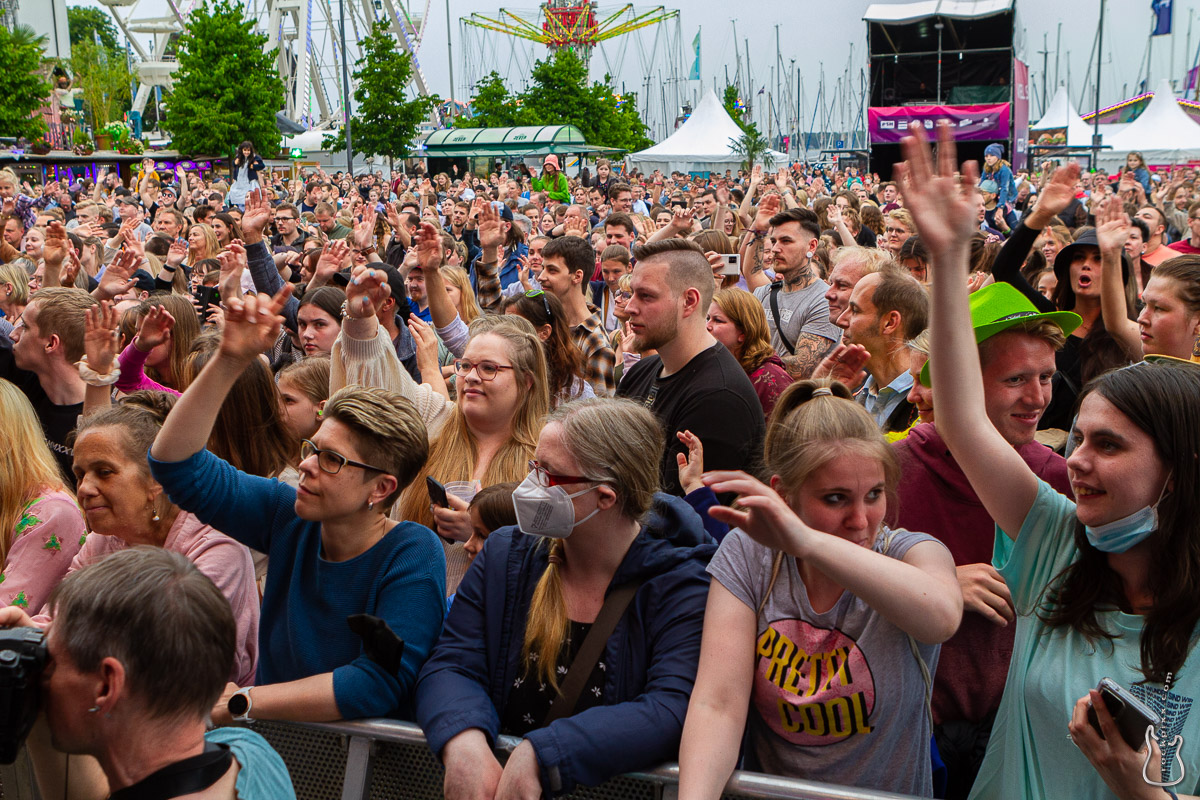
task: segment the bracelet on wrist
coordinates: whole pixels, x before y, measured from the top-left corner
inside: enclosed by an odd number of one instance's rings
[[[91,386],[107,386],[116,383],[120,377],[120,368],[115,364],[111,364],[108,372],[104,374],[98,373],[88,365],[87,356],[83,355],[77,365],[81,379],[87,384]]]
[[[169,265],[164,263],[163,269],[171,273],[175,273],[177,271],[177,267]]]

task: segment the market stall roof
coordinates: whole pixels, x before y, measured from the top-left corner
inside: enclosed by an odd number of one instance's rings
[[[710,87],[687,120],[670,136],[658,144],[629,156],[628,160],[644,171],[655,169],[688,173],[739,168],[743,159],[733,150],[732,142],[743,134]],[[787,154],[770,150],[775,165],[784,166],[789,162]]]
[[[1113,149],[1100,154],[1100,165],[1110,169],[1123,164],[1128,153],[1132,151],[1140,152],[1147,164],[1160,165],[1190,162],[1200,160],[1200,125],[1180,108],[1169,81],[1164,79],[1159,85],[1150,103],[1138,118],[1122,131],[1105,136],[1105,143]]]
[[[554,154],[617,153],[624,150],[587,144],[581,130],[571,125],[552,126],[524,126],[500,128],[452,128],[435,131],[421,144],[420,155],[426,157],[513,156],[530,156]]]
[[[953,19],[981,19],[1013,11],[1014,0],[918,0],[918,2],[896,4],[876,3],[869,6],[863,17],[865,21],[886,24],[902,24],[915,22],[935,16]]]

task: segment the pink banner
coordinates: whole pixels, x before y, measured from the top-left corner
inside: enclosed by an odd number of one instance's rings
[[[875,107],[868,108],[868,122],[871,143],[898,143],[908,132],[910,128],[921,126],[931,135],[939,121],[946,120],[955,126],[955,140],[1005,140],[1009,139],[1010,107],[1009,103],[979,105]]]
[[[1012,165],[1015,170],[1023,169],[1027,166],[1029,127],[1029,73],[1028,66],[1020,60],[1014,60],[1014,86],[1015,92],[1013,108],[1013,130]]]

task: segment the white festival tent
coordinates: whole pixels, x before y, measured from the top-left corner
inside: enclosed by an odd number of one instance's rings
[[[1092,127],[1081,118],[1070,99],[1066,87],[1061,84],[1042,118],[1030,126],[1030,130],[1035,134],[1042,131],[1066,129],[1068,147],[1090,147],[1092,142]],[[1034,135],[1029,138],[1033,144],[1038,136]]]
[[[690,117],[670,136],[654,146],[628,156],[626,161],[645,173],[657,169],[666,174],[672,171],[701,173],[741,169],[742,159],[734,152],[731,142],[743,133],[729,115],[712,89],[708,88]],[[771,149],[774,167],[782,167],[788,165],[788,155]]]
[[[1148,165],[1169,165],[1200,160],[1200,126],[1179,105],[1168,80],[1163,80],[1147,106],[1138,118],[1122,131],[1105,136],[1104,143],[1112,148],[1100,152],[1099,165],[1111,171],[1125,164],[1126,155],[1132,151],[1140,151]]]

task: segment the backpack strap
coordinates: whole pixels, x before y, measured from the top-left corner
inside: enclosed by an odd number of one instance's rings
[[[769,304],[777,332],[786,349],[790,355],[795,355],[795,351],[794,344],[789,341],[783,329],[778,304],[778,295],[782,288],[782,283],[778,282],[774,282],[770,287],[769,296]]]

